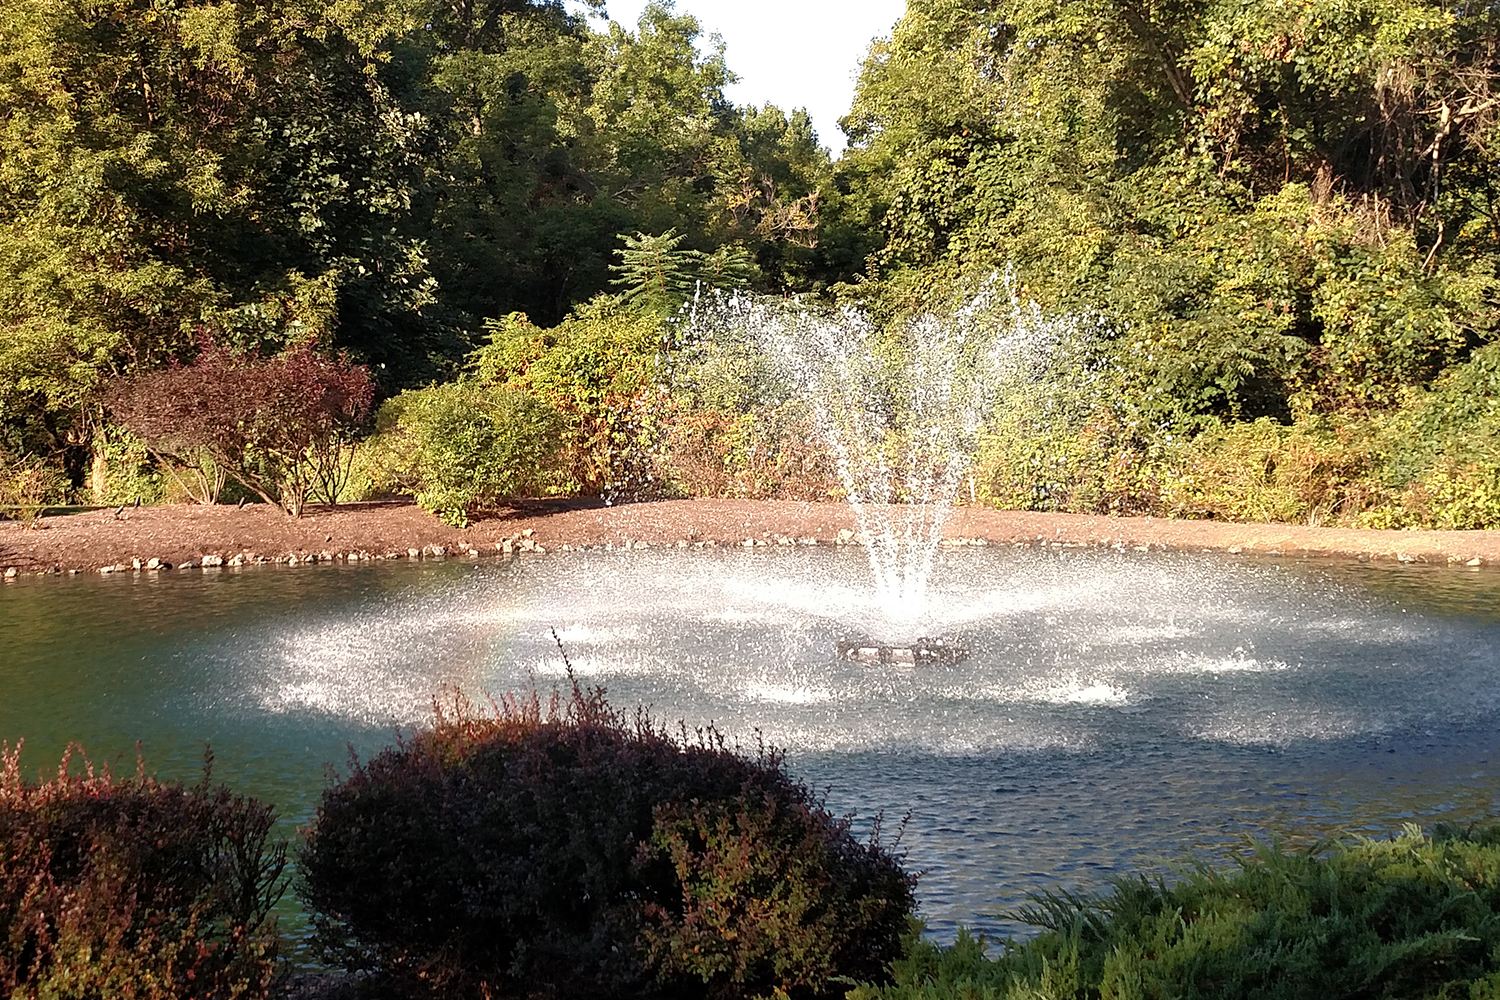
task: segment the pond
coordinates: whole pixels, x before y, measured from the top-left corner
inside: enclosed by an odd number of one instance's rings
[[[1443,817],[1468,822],[1494,814],[1500,785],[1500,575],[1467,569],[1076,550],[951,549],[941,553],[927,604],[907,620],[893,621],[868,596],[869,567],[857,547],[557,553],[502,562],[396,562],[19,580],[0,589],[0,739],[24,739],[27,768],[52,767],[69,741],[131,769],[138,740],[151,770],[193,780],[211,743],[217,779],[277,803],[288,832],[309,819],[330,768],[390,742],[397,727],[420,724],[445,686],[477,694],[553,687],[566,677],[554,630],[582,682],[603,685],[617,707],[648,705],[664,721],[715,725],[748,747],[761,738],[787,750],[791,770],[826,795],[831,809],[894,822],[909,812],[903,843],[920,878],[921,912],[935,937],[950,939],[960,923],[997,935],[1024,930],[1007,914],[1038,889],[1094,890],[1115,872],[1168,868],[1191,852],[1223,857],[1269,835],[1297,843],[1343,831],[1377,834]],[[870,665],[837,658],[838,641],[867,633],[885,639],[940,636],[970,651],[960,663]]]

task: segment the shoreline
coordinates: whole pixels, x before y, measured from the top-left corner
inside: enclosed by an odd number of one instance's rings
[[[0,577],[11,581],[22,575],[193,568],[268,563],[290,564],[446,557],[474,558],[565,549],[858,544],[854,512],[844,503],[754,500],[672,500],[606,506],[596,499],[520,501],[512,508],[477,518],[468,528],[451,528],[405,500],[311,507],[297,520],[266,504],[88,509],[46,516],[33,526],[0,522]],[[1147,551],[1218,551],[1234,554],[1493,567],[1500,566],[1500,531],[1399,531],[1013,511],[957,506],[945,523],[944,544],[982,544],[1042,548],[1105,548]]]

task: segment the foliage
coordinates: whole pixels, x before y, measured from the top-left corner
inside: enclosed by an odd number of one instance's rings
[[[190,788],[159,782],[140,771],[124,781],[85,763],[80,774],[67,756],[53,779],[36,785],[21,778],[18,747],[0,749],[0,988],[7,997],[116,997],[152,1000],[266,997],[273,976],[277,937],[271,909],[282,894],[286,844],[270,839],[274,816],[270,807],[210,785],[207,768],[202,782]]]
[[[0,345],[0,413],[8,420],[41,422],[49,435],[67,432],[93,389],[110,376],[155,367],[191,348],[195,327],[210,323],[228,345],[274,349],[290,342],[343,340],[379,360],[417,366],[425,328],[415,313],[428,295],[422,254],[405,226],[425,137],[422,117],[406,113],[385,41],[400,25],[375,5],[349,4],[310,8],[296,0],[237,0],[216,4],[143,5],[127,0],[82,4],[5,0],[0,5],[0,220],[0,298],[6,318]],[[59,445],[87,446],[88,437],[64,438]],[[378,335],[403,326],[399,344]]]
[[[200,454],[271,503],[278,503],[289,515],[298,516],[317,483],[335,475],[329,464],[341,460],[337,441],[368,416],[374,389],[367,370],[343,357],[328,360],[303,344],[267,359],[234,350],[209,340],[191,365],[179,365],[117,381],[106,394],[107,406],[119,422],[147,442],[152,452],[166,463],[174,461],[204,469]],[[212,503],[216,491],[201,500]]]
[[[157,470],[145,442],[121,427],[101,421],[92,444],[89,488],[92,501],[97,504],[160,503],[165,495],[163,474]]]
[[[459,700],[438,710],[434,724],[361,764],[327,790],[302,856],[301,894],[313,911],[327,956],[352,968],[377,969],[437,996],[511,995],[522,992],[595,996],[836,996],[833,976],[880,977],[912,904],[912,881],[879,842],[861,843],[782,769],[777,755],[742,756],[712,732],[673,738],[642,714],[630,720],[608,706],[601,693],[575,689],[569,701],[507,700],[485,713]]]
[[[388,457],[392,485],[412,488],[419,505],[453,525],[464,526],[474,510],[489,508],[547,479],[548,463],[561,445],[563,423],[557,411],[533,393],[513,386],[490,386],[464,381],[404,392],[383,404],[378,419],[379,435],[368,447]]]
[[[763,406],[740,412],[703,408],[679,399],[666,415],[662,463],[672,489],[688,496],[799,500],[825,500],[839,497],[844,490],[831,457],[818,445],[815,427],[805,406],[794,402],[775,407]]]
[[[626,303],[666,312],[692,295],[696,284],[695,264],[701,253],[679,248],[685,236],[670,230],[658,236],[648,236],[643,233],[621,237],[625,247],[618,252],[621,263],[612,267],[620,276],[612,283],[624,289],[623,298]]]
[[[1009,945],[993,959],[985,957],[985,943],[963,935],[951,949],[909,938],[907,956],[893,965],[895,984],[886,988],[863,986],[850,993],[851,1000],[998,1000],[1174,996],[1335,1000],[1359,997],[1423,998],[1490,997],[1500,983],[1500,882],[1500,837],[1492,826],[1466,830],[1440,826],[1430,837],[1412,827],[1389,841],[1356,840],[1295,853],[1264,846],[1232,872],[1196,867],[1174,882],[1122,877],[1103,898],[1042,895],[1023,915],[1044,932],[1030,943]]]
[[[1354,439],[1353,429],[1305,421],[1287,428],[1264,417],[1258,421],[1214,427],[1203,432],[1185,451],[1181,473],[1164,492],[1163,504],[1189,516],[1210,517],[1249,522],[1276,522],[1318,525],[1349,522],[1379,497],[1371,481],[1371,460],[1368,443]]]
[[[728,802],[676,801],[656,806],[650,847],[669,862],[681,889],[681,900],[647,902],[641,940],[659,980],[701,981],[711,995],[794,996],[838,995],[842,990],[832,985],[838,977],[882,976],[912,903],[910,882],[892,857],[879,849],[878,828],[872,844],[861,844],[850,837],[848,820],[836,818],[808,799],[805,791],[741,788]]]
[[[1493,222],[1493,133],[1497,120],[1494,11],[1415,0],[1365,0],[1341,5],[1238,3],[1143,5],[1112,0],[1013,0],[981,6],[950,0],[914,0],[892,37],[873,46],[848,123],[853,145],[847,159],[868,180],[873,219],[883,219],[884,245],[872,258],[875,293],[893,301],[929,294],[954,275],[1015,265],[1027,293],[1049,308],[1099,311],[1118,332],[1111,363],[1132,376],[1124,385],[1131,406],[1149,419],[1195,429],[1196,417],[1289,422],[1308,414],[1366,414],[1390,409],[1492,336],[1500,235]]]
[[[530,391],[563,414],[569,433],[543,489],[634,497],[697,489],[753,495],[816,494],[816,467],[781,408],[666,401],[652,362],[666,337],[641,335],[704,286],[865,302],[899,356],[904,324],[987,274],[1014,267],[1019,295],[1054,313],[1100,316],[1109,332],[1090,364],[1109,373],[1113,394],[1092,411],[1012,410],[991,428],[976,497],[1047,509],[1274,517],[1394,526],[1495,524],[1495,463],[1447,433],[1432,396],[1496,339],[1500,280],[1500,15],[1493,6],[1418,0],[1140,2],[1136,0],[912,0],[892,34],[872,44],[845,127],[850,149],[833,163],[803,111],[732,105],[724,49],[669,3],[649,3],[636,24],[592,27],[583,9],[549,0],[340,0],[229,0],[216,4],[0,0],[0,441],[9,454],[32,454],[63,470],[73,490],[108,482],[115,428],[100,424],[95,390],[191,358],[195,330],[210,328],[225,346],[270,355],[298,344],[351,352],[387,393],[456,378],[477,344],[494,381]],[[288,492],[348,495],[349,436],[318,436],[317,474]],[[176,488],[210,501],[239,474],[207,451],[181,450]],[[1308,484],[1279,482],[1302,461],[1313,461]],[[1236,463],[1241,440],[1261,465]],[[561,372],[563,357],[595,369]]]
[[[702,290],[713,288],[732,289],[746,285],[756,276],[755,265],[741,245],[725,245],[712,254],[679,248],[685,235],[670,230],[658,236],[648,236],[642,233],[620,237],[626,246],[618,252],[621,263],[610,268],[621,275],[612,283],[624,289],[622,297],[626,304],[649,311],[668,313]]]
[[[47,507],[65,501],[67,482],[58,467],[37,456],[25,456],[13,462],[5,462],[0,455],[0,513],[13,520],[32,525]]]
[[[621,474],[645,464],[643,475],[651,475],[649,462],[636,463],[636,454],[654,443],[656,413],[650,403],[658,394],[659,367],[667,335],[660,314],[630,308],[615,298],[599,297],[551,329],[540,328],[518,313],[486,324],[490,342],[470,355],[469,365],[480,384],[511,387],[534,394],[563,416],[567,429],[552,486],[559,491],[608,496],[651,492],[650,482],[631,482]]]

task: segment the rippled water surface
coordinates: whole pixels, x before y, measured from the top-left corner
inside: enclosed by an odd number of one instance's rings
[[[747,743],[762,733],[838,811],[911,817],[904,837],[930,928],[947,938],[960,922],[1003,934],[1019,929],[1002,914],[1039,888],[1093,889],[1112,873],[1173,863],[1191,849],[1230,854],[1255,835],[1305,839],[1341,831],[1386,832],[1408,821],[1480,819],[1494,812],[1500,787],[1500,575],[1462,569],[1232,560],[1228,557],[963,549],[943,553],[927,603],[893,619],[868,597],[869,568],[858,550],[823,549],[561,553],[512,563],[380,564],[23,580],[0,589],[0,739],[26,738],[25,762],[39,769],[76,739],[96,758],[133,758],[137,739],[153,769],[192,778],[208,741],[219,778],[277,802],[291,827],[309,817],[329,765],[386,743],[396,727],[420,723],[443,684],[478,692],[552,685],[564,676],[553,628],[583,681],[605,685],[616,705],[649,704],[661,718],[716,725]],[[911,668],[840,662],[834,644],[857,634],[892,642],[939,635],[972,651],[965,663]]]

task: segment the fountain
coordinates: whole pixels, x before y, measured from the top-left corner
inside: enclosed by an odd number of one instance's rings
[[[915,319],[900,336],[903,379],[882,336],[863,315],[731,299],[699,304],[705,350],[753,346],[767,383],[803,396],[841,471],[867,545],[530,553],[502,562],[388,562],[37,579],[7,585],[0,608],[0,737],[27,737],[28,765],[55,761],[68,740],[84,740],[93,756],[131,762],[138,739],[152,767],[191,781],[211,740],[223,778],[280,804],[288,832],[309,819],[330,763],[389,743],[394,727],[420,725],[444,685],[479,695],[567,683],[553,628],[583,683],[606,685],[614,703],[785,749],[794,772],[823,789],[834,812],[912,814],[905,836],[930,932],[951,940],[960,924],[997,936],[1027,931],[1006,916],[1037,889],[1096,890],[1106,878],[1193,853],[1223,859],[1252,836],[1308,841],[1346,831],[1381,835],[1407,822],[1474,821],[1500,806],[1500,577],[1463,567],[1370,565],[1202,554],[940,547],[942,527],[966,472],[984,408],[1069,365],[1087,322],[1049,320],[996,284],[945,320]]]
[[[835,311],[758,297],[712,295],[694,302],[688,321],[691,359],[726,345],[745,345],[769,367],[767,382],[805,402],[820,440],[833,459],[858,525],[857,539],[867,552],[875,599],[887,624],[902,634],[877,638],[850,637],[837,646],[840,657],[871,663],[946,663],[964,657],[962,649],[939,640],[910,640],[911,628],[926,615],[929,584],[945,524],[976,452],[983,420],[999,402],[1036,380],[1082,340],[1088,324],[1073,317],[1048,317],[1034,304],[1020,301],[1012,276],[993,276],[947,315],[924,313],[910,320],[893,335],[884,334],[861,309],[849,305]]]

